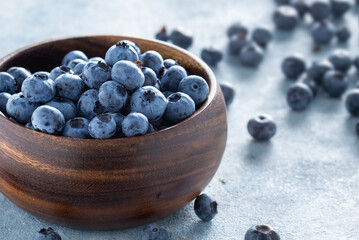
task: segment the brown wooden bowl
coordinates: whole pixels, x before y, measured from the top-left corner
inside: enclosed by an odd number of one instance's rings
[[[226,145],[227,133],[226,108],[220,88],[210,68],[198,58],[183,49],[159,41],[121,36],[84,36],[46,41],[23,48],[8,55],[0,60],[0,71],[5,71],[12,66],[22,66],[32,71],[49,70],[60,64],[62,57],[68,52],[75,49],[83,50],[89,57],[103,56],[108,48],[119,40],[128,39],[138,43],[143,52],[152,49],[161,53],[163,57],[177,59],[192,74],[196,74],[205,78],[210,87],[209,98],[193,116],[170,128],[142,136],[126,138],[102,140],[88,139],[75,139],[45,134],[28,129],[0,116],[0,191],[12,202],[24,210],[36,216],[58,224],[74,228],[104,230],[120,229],[143,224],[166,217],[187,204],[197,196],[208,184],[218,168]]]

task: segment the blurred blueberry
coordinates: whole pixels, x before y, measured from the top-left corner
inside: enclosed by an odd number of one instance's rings
[[[333,65],[335,69],[336,70],[345,73],[349,70],[353,62],[351,55],[349,52],[349,51],[342,49],[335,49],[330,55],[328,59]]]
[[[104,106],[107,111],[112,112],[117,112],[121,110],[125,105],[127,100],[128,94],[124,86],[117,82],[113,81],[108,81],[104,83],[100,86],[99,93],[99,99],[100,103]]]
[[[14,77],[13,76],[6,72],[0,72],[0,92],[7,92],[11,94],[14,94],[17,90],[17,83]]]
[[[342,18],[346,12],[347,12],[351,9],[354,4],[355,3],[351,0],[331,0],[331,8],[333,16],[337,18]]]
[[[46,74],[40,73],[36,73],[24,80],[24,81],[21,88],[23,94],[29,101],[34,102],[45,103],[49,101],[54,97],[56,93],[56,89],[54,81],[47,76]]]
[[[68,137],[74,138],[78,138],[85,139],[90,137],[88,130],[89,120],[85,118],[79,117],[77,117],[67,121],[63,130],[63,136]]]
[[[77,50],[73,50],[66,54],[62,60],[61,65],[65,65],[65,66],[69,64],[69,62],[75,59],[81,59],[85,61],[89,60],[88,59],[88,57],[81,51]]]
[[[105,108],[100,102],[98,96],[99,93],[98,90],[92,89],[85,91],[81,96],[77,104],[77,108],[79,115],[88,119],[92,119],[95,116],[101,114],[105,112]]]
[[[359,56],[357,57],[355,57],[353,61],[353,65],[355,66],[358,71],[359,69]]]
[[[221,82],[220,85],[225,101],[226,105],[229,106],[232,102],[234,98],[236,92],[233,86],[230,82]]]
[[[122,122],[122,130],[123,134],[127,137],[129,137],[146,134],[147,130],[148,130],[149,124],[147,117],[143,114],[134,112],[126,116]]]
[[[141,234],[141,240],[170,240],[171,238],[171,234],[168,228],[162,225],[156,224],[155,222],[144,227]]]
[[[238,21],[239,22],[235,22],[230,25],[227,30],[227,36],[230,38],[235,35],[241,35],[245,37],[246,36],[248,32],[248,28],[242,24],[242,23]]]
[[[8,69],[7,72],[15,78],[15,82],[17,87],[16,92],[20,92],[21,91],[21,87],[24,80],[31,75],[31,72],[28,70],[22,67],[12,67]]]
[[[272,118],[268,115],[263,114],[249,120],[247,125],[247,129],[249,133],[255,140],[260,141],[267,141],[271,139],[276,133],[277,132],[277,128],[276,124]]]
[[[305,84],[311,89],[313,96],[314,97],[315,97],[318,91],[318,86],[316,82],[312,77],[305,76],[301,78],[298,82],[304,83]]]
[[[295,28],[299,21],[299,15],[296,9],[291,6],[287,5],[282,5],[284,6],[279,6],[276,10],[273,16],[273,19],[275,24],[278,29],[287,31],[292,30]]]
[[[183,78],[187,77],[187,73],[185,69],[181,66],[177,65],[168,69],[163,75],[160,83],[161,85],[161,90],[164,91],[169,91],[176,92],[178,88],[179,83]]]
[[[155,72],[150,68],[146,67],[142,67],[141,69],[143,74],[144,74],[145,79],[144,82],[143,86],[153,86],[155,85],[157,80],[157,76]]]
[[[297,79],[301,74],[305,72],[306,68],[306,64],[304,58],[299,54],[293,54],[293,55],[286,57],[283,61],[281,67],[282,71],[287,78],[292,79]]]
[[[218,213],[217,208],[217,202],[213,200],[206,194],[202,194],[196,197],[194,204],[194,210],[197,216],[203,221],[211,221],[215,216]]]
[[[207,83],[202,77],[195,75],[189,75],[181,80],[178,86],[178,92],[182,92],[190,96],[193,100],[197,106],[201,104],[207,99],[209,92],[209,87]]]
[[[359,122],[357,122],[356,125],[356,133],[359,138]]]
[[[90,88],[99,89],[102,84],[107,81],[111,79],[111,67],[105,63],[100,61],[96,63],[94,62],[88,62],[85,66],[83,72],[83,80],[86,85]]]
[[[322,21],[314,23],[311,28],[311,35],[315,43],[320,45],[324,45],[329,44],[335,35],[336,31],[334,25],[331,23],[325,20]]]
[[[288,89],[287,94],[287,102],[290,107],[294,110],[296,111],[300,111],[304,110],[308,107],[311,102],[313,98],[313,93],[311,89],[308,85],[301,82],[299,82],[294,84]]]
[[[77,110],[76,106],[74,102],[68,99],[59,97],[55,97],[55,98],[50,101],[51,102],[46,103],[46,105],[51,106],[59,110],[63,115],[66,121],[73,118],[77,115]]]
[[[113,66],[111,75],[112,79],[113,80],[118,82],[124,86],[128,91],[132,92],[139,88],[143,86],[145,79],[144,75],[139,67],[135,64],[129,61],[124,60],[118,62]]]
[[[329,17],[331,13],[331,4],[329,0],[315,0],[313,1],[312,1],[309,7],[309,11],[312,17],[315,21],[321,21],[325,19],[329,18]]]
[[[106,63],[111,66],[112,66],[117,62],[121,60],[127,60],[131,62],[134,62],[139,60],[139,56],[134,47],[133,47],[127,43],[122,41],[121,41],[116,44],[110,47],[106,53],[105,58]]]
[[[56,92],[57,90],[57,96],[58,96],[70,99],[74,101],[78,100],[85,89],[85,85],[83,81],[78,75],[70,74],[64,74],[60,76],[55,80]]]
[[[158,33],[155,34],[155,38],[162,41],[168,41],[169,39],[169,35],[167,31],[166,26],[163,26]]]
[[[39,105],[38,103],[34,103],[29,101],[25,98],[21,92],[11,96],[8,100],[7,104],[6,105],[6,112],[8,116],[12,117],[21,123],[26,123],[30,121],[33,112]]]
[[[107,139],[113,137],[116,132],[116,122],[112,116],[112,115],[106,113],[97,116],[93,118],[90,122],[88,126],[88,129],[90,136],[96,139]]]
[[[254,29],[252,33],[252,40],[258,44],[260,46],[264,48],[265,48],[272,39],[273,37],[271,30],[267,27],[266,26],[262,26]]]
[[[291,0],[290,5],[296,9],[300,17],[303,18],[306,13],[309,12],[309,7],[307,3],[307,0]]]
[[[201,57],[204,61],[205,62],[209,65],[214,66],[218,64],[222,59],[223,58],[223,54],[220,50],[213,48],[215,47],[210,47],[208,48],[203,48],[201,52]]]
[[[270,226],[266,225],[255,225],[257,226],[252,226],[251,228],[247,230],[244,240],[280,240],[280,237]]]
[[[157,52],[153,50],[148,50],[150,51],[145,52],[141,55],[140,59],[142,62],[143,67],[148,67],[152,69],[157,75],[158,76],[160,71],[163,66],[163,59],[161,55]]]
[[[245,45],[241,50],[239,55],[239,59],[240,63],[246,66],[251,67],[256,67],[262,62],[263,58],[263,51],[256,43],[252,42],[252,43]]]
[[[235,35],[231,36],[229,41],[228,48],[230,53],[234,55],[238,55],[243,47],[251,43],[250,40],[247,39],[246,35],[236,34],[238,35]]]
[[[52,228],[47,228],[49,229],[41,229],[36,235],[34,240],[61,240],[61,238],[59,234],[55,232]]]
[[[328,71],[324,76],[322,84],[323,85],[323,89],[332,97],[339,97],[344,93],[348,86],[348,80],[344,73],[336,71],[332,70],[334,71]]]
[[[176,28],[178,29],[174,29],[171,34],[170,37],[171,42],[176,45],[185,49],[189,48],[192,45],[193,41],[193,36],[192,32],[186,29],[182,28]]]
[[[49,78],[53,80],[54,81],[61,75],[66,73],[73,74],[73,72],[69,67],[65,66],[61,66],[57,67],[51,70]]]
[[[351,115],[355,116],[359,116],[359,89],[353,89],[349,91],[346,97],[346,101],[345,102],[346,108]]]
[[[349,40],[351,36],[351,32],[348,27],[344,26],[337,29],[336,35],[338,39],[339,42],[347,42]]]
[[[0,95],[0,111],[5,114],[7,114],[6,109],[6,105],[8,101],[11,96],[11,94],[5,92],[1,92]]]
[[[65,125],[65,119],[62,113],[57,109],[53,107],[45,105],[42,106],[38,107],[33,113],[31,119],[32,124],[35,129],[45,133],[52,134],[56,134],[61,133]]]
[[[322,60],[324,61],[317,62],[315,61],[307,71],[308,78],[309,77],[314,79],[314,80],[317,84],[321,84],[322,82],[323,76],[324,78],[325,73],[331,70],[334,70],[332,63],[327,60]]]
[[[193,100],[187,94],[180,92],[176,92],[178,93],[174,93],[167,97],[168,102],[167,105],[164,115],[164,119],[174,123],[178,123],[192,115],[195,111],[195,104]]]

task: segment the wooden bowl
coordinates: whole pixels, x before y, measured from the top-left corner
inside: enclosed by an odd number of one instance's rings
[[[45,134],[28,129],[0,116],[0,191],[13,203],[29,213],[52,222],[74,228],[100,230],[110,230],[131,227],[158,220],[167,216],[186,205],[198,195],[211,180],[219,166],[226,145],[227,133],[226,108],[221,90],[210,68],[198,58],[183,49],[158,41],[122,36],[84,36],[46,41],[23,48],[8,55],[0,60],[0,71],[5,71],[12,66],[22,66],[34,72],[40,70],[50,70],[61,63],[62,57],[68,52],[75,49],[83,50],[89,57],[104,56],[107,49],[119,40],[128,39],[138,43],[142,51],[153,49],[162,54],[164,58],[172,58],[177,60],[192,74],[196,74],[205,78],[210,88],[209,97],[200,109],[194,115],[182,122],[167,129],[142,136],[127,138],[102,140],[88,139],[75,139]]]

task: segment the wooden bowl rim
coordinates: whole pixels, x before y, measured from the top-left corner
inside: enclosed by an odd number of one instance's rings
[[[209,94],[207,98],[200,108],[193,114],[188,118],[174,125],[164,129],[143,135],[138,136],[118,138],[102,139],[87,139],[73,138],[62,136],[49,134],[34,130],[13,122],[9,119],[5,118],[8,122],[18,127],[23,128],[36,134],[42,135],[53,139],[53,140],[61,138],[71,141],[94,142],[105,142],[103,141],[110,142],[123,141],[124,139],[143,138],[161,134],[165,131],[169,131],[174,129],[185,123],[190,121],[198,116],[202,112],[207,109],[213,100],[215,95],[217,91],[218,85],[214,74],[210,67],[202,60],[198,57],[192,53],[184,49],[169,43],[162,41],[154,39],[150,39],[135,37],[124,35],[78,35],[74,36],[70,36],[66,37],[54,38],[27,45],[12,52],[6,55],[0,59],[0,65],[4,64],[5,62],[10,60],[10,59],[22,54],[24,52],[33,48],[38,48],[45,44],[49,44],[50,43],[55,44],[61,41],[65,41],[77,39],[90,38],[107,38],[111,37],[118,38],[124,40],[130,40],[136,43],[136,41],[145,41],[163,45],[169,48],[171,48],[183,54],[197,62],[201,66],[208,76],[208,79],[204,79],[208,82],[209,88]]]

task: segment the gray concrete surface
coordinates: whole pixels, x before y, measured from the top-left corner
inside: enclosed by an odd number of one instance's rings
[[[264,62],[258,69],[251,69],[240,66],[235,58],[225,55],[225,59],[214,71],[219,81],[231,81],[237,89],[237,95],[228,112],[229,134],[228,143],[222,164],[212,181],[205,191],[215,198],[219,205],[219,214],[212,222],[206,223],[199,221],[192,210],[193,204],[160,221],[172,230],[174,239],[216,240],[221,239],[244,239],[245,232],[253,224],[270,224],[278,231],[283,239],[359,239],[359,140],[354,131],[354,124],[358,119],[351,118],[344,108],[343,99],[330,99],[322,91],[306,112],[297,113],[290,110],[285,102],[285,91],[291,83],[282,77],[279,66],[283,57],[294,52],[302,52],[309,61],[326,57],[337,44],[324,48],[320,53],[312,54],[312,42],[307,30],[310,23],[305,22],[291,34],[277,32],[274,40],[267,50]],[[182,25],[193,30],[196,39],[190,52],[198,54],[203,46],[214,45],[225,51],[227,40],[225,29],[232,22],[240,19],[252,28],[263,23],[272,26],[271,16],[274,9],[273,0],[258,0],[196,1],[192,0],[152,1],[139,0],[135,1],[40,1],[0,0],[0,56],[4,55],[25,45],[50,38],[83,34],[123,34],[150,38],[164,23],[170,28]],[[60,233],[64,240],[82,240],[139,239],[142,227],[110,232],[80,231],[62,227],[38,219],[20,210],[0,194],[0,240],[33,239],[35,232],[41,228],[51,226]],[[259,143],[252,141],[246,130],[247,120],[258,113],[272,114],[278,125],[278,133],[269,143]],[[344,19],[354,32],[349,44],[339,46],[350,49],[353,55],[358,54],[358,17],[355,10]],[[352,85],[358,77],[352,68],[351,79]]]

